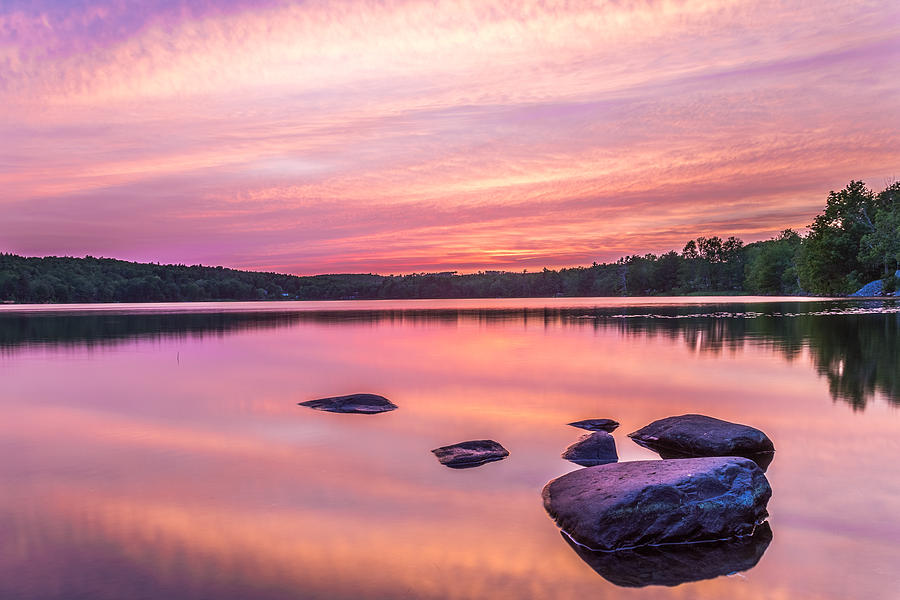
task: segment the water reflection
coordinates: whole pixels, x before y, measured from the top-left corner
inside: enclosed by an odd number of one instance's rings
[[[348,312],[270,306],[228,305],[196,313],[118,307],[114,313],[15,313],[0,307],[0,521],[0,598],[66,600],[73,598],[257,598],[267,600],[337,598],[652,599],[892,599],[898,586],[900,478],[888,476],[900,449],[900,411],[879,401],[852,415],[846,404],[827,402],[827,383],[812,368],[818,326],[802,324],[858,303],[759,305],[519,307],[440,306],[439,310],[407,309],[404,302],[375,313],[366,303],[352,303]],[[716,577],[671,588],[622,588],[602,579],[559,538],[540,501],[540,489],[549,481],[576,467],[559,456],[581,433],[565,424],[589,417],[615,417],[622,461],[655,458],[649,451],[625,440],[624,434],[662,417],[696,411],[758,427],[772,436],[780,454],[767,475],[777,491],[769,506],[776,537],[746,578]],[[510,451],[509,459],[460,472],[441,466],[429,450],[455,440],[494,438]],[[374,418],[306,410],[296,402],[357,391],[383,393],[401,408]],[[668,558],[653,570],[703,570],[714,558]],[[895,314],[844,316],[881,323],[884,352],[890,356]],[[857,364],[842,337],[858,333],[841,329],[834,348],[850,367]],[[644,562],[611,567],[622,576]],[[736,558],[727,567],[729,572],[753,563]],[[793,325],[765,323],[765,319],[794,319]],[[778,310],[804,316],[775,316]],[[743,311],[745,316],[710,314]]]
[[[125,312],[74,314],[65,312],[28,314],[0,313],[0,351],[36,345],[57,346],[108,346],[135,339],[202,338],[206,336],[221,336],[230,333],[248,330],[267,329],[288,326],[299,322],[299,314],[284,312],[266,312],[254,313],[234,312],[173,313],[157,312],[130,313]]]
[[[580,558],[605,579],[620,587],[676,586],[684,583],[703,580],[750,570],[757,565],[772,540],[772,528],[767,521],[755,530],[754,535],[717,542],[646,547],[612,552],[595,552],[581,546],[562,533],[564,539]]]
[[[597,327],[617,327],[626,335],[662,336],[683,340],[698,353],[720,353],[724,351],[738,351],[746,343],[766,346],[778,352],[788,361],[796,360],[807,347],[816,370],[827,379],[832,399],[846,402],[861,411],[876,394],[880,394],[893,404],[900,406],[900,318],[895,300],[862,307],[866,312],[854,312],[859,306],[810,305],[808,311],[798,312],[794,306],[775,305],[759,307],[752,313],[733,312],[721,313],[718,317],[696,316],[686,311],[656,311],[651,314],[610,315],[600,314],[593,315]]]
[[[850,301],[692,304],[573,307],[532,306],[509,308],[399,308],[322,310],[282,310],[271,306],[265,310],[232,310],[230,304],[200,313],[117,310],[113,312],[68,313],[64,312],[18,313],[14,311],[0,312],[0,352],[33,345],[64,346],[108,346],[134,339],[220,336],[237,332],[315,323],[337,326],[386,325],[403,326],[477,324],[488,327],[517,322],[525,326],[562,327],[589,327],[598,330],[617,330],[626,336],[664,337],[684,343],[698,353],[738,352],[747,344],[768,347],[790,361],[798,359],[806,348],[818,373],[826,378],[832,398],[849,403],[854,409],[863,410],[877,393],[900,407],[900,325],[900,305],[894,300],[876,301]]]

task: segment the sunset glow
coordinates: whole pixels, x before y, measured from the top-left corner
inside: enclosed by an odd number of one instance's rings
[[[9,326],[1,347],[0,444],[14,460],[1,461],[0,597],[12,599],[91,597],[70,590],[103,589],[106,598],[282,598],[571,599],[886,599],[895,596],[900,482],[891,469],[900,448],[896,417],[900,399],[875,391],[859,409],[829,395],[829,378],[815,368],[816,356],[840,356],[848,361],[845,377],[893,381],[894,362],[875,367],[857,351],[856,338],[874,346],[895,315],[888,315],[846,340],[802,317],[785,330],[758,319],[579,319],[545,313],[409,313],[387,318],[333,315],[325,322],[307,312],[279,325],[225,327],[215,319],[207,329],[175,318],[165,334],[109,336],[111,320],[84,323],[86,317],[43,309],[30,317],[31,326]],[[565,423],[596,415],[612,415],[622,426],[613,433],[620,462],[657,459],[625,435],[658,418],[694,411],[761,426],[777,443],[776,457],[766,474],[776,492],[768,506],[774,539],[756,566],[744,572],[675,587],[651,586],[644,590],[617,588],[577,557],[544,510],[540,492],[546,481],[578,468],[559,455],[584,432]],[[295,403],[343,390],[374,389],[395,401],[400,408],[381,416],[344,415],[310,410]],[[454,470],[441,466],[429,450],[454,441],[489,437],[509,448],[510,458],[475,469]],[[140,331],[146,307],[121,305],[99,309]],[[635,311],[666,315],[663,300]],[[765,311],[785,304],[777,303],[747,307]],[[249,310],[249,306],[231,303],[228,310]],[[173,308],[156,306],[160,317]]]
[[[785,227],[803,228],[822,207],[828,191],[860,178],[879,188],[885,179],[900,175],[900,4],[893,0],[797,2],[753,0],[498,3],[474,2],[167,2],[14,0],[0,4],[0,251],[29,255],[107,256],[142,261],[207,264],[295,273],[515,270],[581,265],[634,253],[669,251],[698,235],[736,235],[748,241],[768,238]]]

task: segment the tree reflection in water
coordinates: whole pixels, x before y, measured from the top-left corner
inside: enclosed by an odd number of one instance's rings
[[[226,303],[220,309],[194,313],[117,310],[79,313],[74,312],[0,313],[0,352],[15,352],[17,348],[36,345],[88,346],[116,344],[137,338],[221,336],[245,330],[298,326],[307,322],[339,326],[349,324],[415,324],[452,325],[462,321],[475,321],[486,326],[542,323],[545,327],[589,327],[606,330],[615,329],[628,336],[665,337],[682,342],[697,353],[738,352],[747,344],[771,348],[789,361],[798,360],[806,348],[817,371],[827,379],[832,398],[849,403],[855,410],[862,410],[878,394],[900,407],[900,305],[897,300],[797,302],[642,305],[637,298],[634,306],[604,306],[601,298],[596,308],[533,308],[535,300],[530,298],[531,308],[404,309],[401,301],[386,310],[292,310],[270,305],[264,309],[235,311]]]
[[[714,313],[672,311],[667,314],[655,310],[653,315],[600,315],[595,318],[600,327],[618,326],[623,333],[633,335],[664,336],[685,341],[688,347],[699,353],[718,353],[726,351],[738,351],[746,344],[768,347],[780,353],[789,361],[797,360],[806,348],[818,373],[827,379],[832,399],[847,402],[856,410],[863,410],[877,393],[891,403],[900,406],[900,312],[896,312],[896,301],[885,301],[869,308],[870,312],[852,312],[848,310],[835,310],[834,303],[817,303],[798,313],[796,305],[756,305],[746,312],[736,311],[733,305]]]

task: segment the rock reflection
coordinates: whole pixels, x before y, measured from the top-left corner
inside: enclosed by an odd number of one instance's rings
[[[768,547],[773,537],[770,525],[767,521],[757,528],[753,535],[716,542],[645,547],[611,552],[595,552],[575,543],[565,533],[561,534],[563,538],[581,559],[605,579],[620,587],[675,586],[685,583],[708,579],[749,570],[756,566]]]

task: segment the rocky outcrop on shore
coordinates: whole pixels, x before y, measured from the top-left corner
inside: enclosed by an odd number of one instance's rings
[[[884,291],[884,284],[883,280],[879,279],[868,283],[855,292],[849,295],[852,297],[876,297],[888,295],[889,296],[900,296],[900,289],[895,290],[893,293],[885,294]],[[897,270],[894,274],[895,278],[900,279],[900,270]]]

